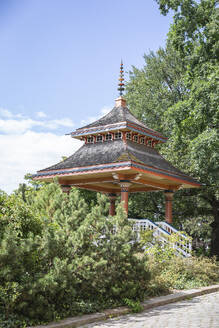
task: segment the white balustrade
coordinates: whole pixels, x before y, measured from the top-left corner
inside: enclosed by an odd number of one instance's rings
[[[153,230],[153,236],[155,237],[159,237],[159,240],[164,244],[169,243],[169,237],[172,233],[176,233],[179,237],[179,241],[175,243],[172,244],[172,248],[176,249],[176,253],[186,257],[190,257],[192,249],[191,240],[186,236],[182,233],[180,232],[169,224],[165,222],[157,222],[155,223],[148,219],[135,219],[129,218],[130,221],[134,221],[133,227],[133,231],[137,232],[137,237],[139,241],[140,239],[140,232],[143,231],[149,230]]]

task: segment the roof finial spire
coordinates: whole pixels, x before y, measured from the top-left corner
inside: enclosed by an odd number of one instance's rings
[[[120,68],[120,74],[119,81],[120,81],[118,85],[119,87],[118,86],[118,90],[119,92],[121,97],[123,95],[124,87],[124,82],[123,84],[124,78],[123,63],[122,59],[121,61]]]

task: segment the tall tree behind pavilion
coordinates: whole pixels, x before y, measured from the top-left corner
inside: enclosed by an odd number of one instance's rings
[[[174,1],[168,0],[157,0],[162,14],[167,14],[171,8],[175,14],[169,31],[165,49],[159,49],[156,54],[152,53],[145,55],[145,66],[141,69],[133,68],[130,74],[130,81],[127,86],[127,98],[130,108],[134,113],[151,127],[161,131],[169,137],[168,143],[161,146],[161,152],[175,165],[196,178],[204,185],[200,190],[187,190],[176,192],[174,212],[179,219],[194,218],[194,224],[201,222],[199,229],[207,222],[211,222],[212,231],[211,238],[211,254],[219,256],[219,138],[218,134],[219,118],[218,102],[219,98],[219,34],[218,30],[219,12],[215,0],[203,0],[199,1],[185,0]],[[153,208],[152,200],[149,207]],[[161,212],[162,207],[160,202]]]

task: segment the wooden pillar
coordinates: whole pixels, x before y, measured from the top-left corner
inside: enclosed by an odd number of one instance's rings
[[[115,202],[117,195],[113,193],[111,193],[107,196],[109,196],[110,202],[109,215],[111,216],[115,216]]]
[[[70,190],[71,190],[71,186],[67,185],[61,185],[61,188],[63,192],[69,194]]]
[[[128,216],[128,198],[129,188],[131,185],[131,183],[125,180],[124,181],[120,180],[121,192],[121,200],[123,203],[124,208]]]
[[[167,190],[164,192],[165,198],[165,221],[170,224],[172,224],[172,204],[173,196],[174,194],[172,190]]]

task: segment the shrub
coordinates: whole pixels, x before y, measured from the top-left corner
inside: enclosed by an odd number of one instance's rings
[[[133,313],[137,313],[142,311],[143,310],[143,306],[141,305],[140,301],[134,301],[130,299],[126,298],[125,297],[124,302],[129,308],[130,308]]]
[[[86,204],[77,190],[73,189],[69,196],[63,193],[57,184],[50,184],[44,186],[38,191],[32,204],[25,203],[21,198],[16,204],[16,214],[14,208],[2,212],[1,221],[9,223],[8,225],[2,225],[2,234],[0,252],[0,308],[8,319],[13,317],[15,323],[18,317],[27,320],[35,320],[48,321],[83,312],[92,312],[108,306],[123,304],[125,298],[135,301],[142,300],[144,296],[150,276],[145,267],[145,258],[137,258],[135,254],[140,250],[139,245],[135,240],[135,236],[122,208],[119,206],[115,217],[106,218],[107,204],[104,196],[98,197],[98,204],[92,208],[90,214]],[[25,218],[29,218],[24,222],[31,222],[24,225],[21,221]],[[13,217],[16,224],[9,224]],[[115,224],[118,230],[114,233]]]
[[[154,245],[151,246],[151,237],[149,233],[143,234],[142,243],[146,242],[149,248],[150,243],[150,249],[145,249],[149,254],[147,264],[151,274],[151,278],[147,291],[148,295],[154,295],[166,293],[173,289],[184,289],[210,285],[219,282],[219,267],[215,258],[211,259],[204,257],[192,257],[186,258],[175,254],[175,250],[171,247],[171,243],[179,242],[177,235],[175,234],[170,238],[170,242],[164,245],[160,243],[159,239],[155,240]]]

